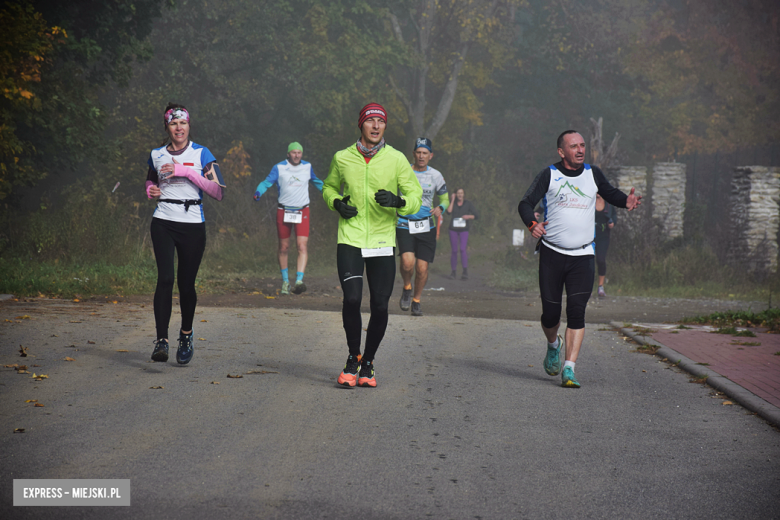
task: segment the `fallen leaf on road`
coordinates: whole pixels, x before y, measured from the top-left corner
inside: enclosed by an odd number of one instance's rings
[[[265,296],[266,299],[274,299],[277,297],[271,296]]]
[[[235,375],[227,374],[227,377],[230,378],[241,378],[244,376],[240,375]]]
[[[18,320],[30,319],[30,316],[28,315],[24,315],[22,316],[18,316],[14,318]]]
[[[20,365],[16,364],[11,364],[7,365],[4,365],[5,368],[16,368]]]
[[[40,403],[35,403],[34,406],[37,407],[44,407],[44,404]]]
[[[211,384],[219,385],[221,383],[214,381],[212,381]]]
[[[23,433],[25,432],[25,428],[16,428],[15,430],[14,428],[14,433]]]
[[[646,373],[648,371],[645,370],[643,370],[641,371]]]
[[[69,323],[82,323],[81,321],[75,320],[70,320]]]
[[[119,352],[128,352],[128,350],[126,349],[119,349],[115,351]]]
[[[27,351],[27,348],[20,345],[19,352],[21,357],[27,357],[28,355],[26,351]]]
[[[722,405],[733,405],[733,402],[729,401],[724,401],[723,400]]]
[[[81,300],[77,299],[75,299],[71,301],[75,302],[79,302]]]
[[[251,370],[246,372],[246,374],[278,374],[279,372],[274,371],[258,370]]]
[[[528,367],[534,367],[534,365],[528,365]]]
[[[40,374],[42,375],[36,375],[34,372],[33,375],[30,377],[38,381],[40,381],[43,379],[48,379],[48,375]]]
[[[58,335],[54,334],[52,334],[51,337],[58,337]]]
[[[118,302],[119,301],[116,300],[112,301],[112,304],[117,304]]]
[[[63,359],[66,361],[75,361],[75,359],[70,357],[67,357]]]
[[[153,386],[148,388],[152,389],[162,389],[165,387],[161,386]]]
[[[90,344],[95,344],[95,342],[93,341],[89,341],[88,339],[87,343]]]
[[[199,320],[202,322],[208,322],[208,320],[202,319],[204,320]]]
[[[34,364],[33,363],[32,367],[39,367],[42,365]]]
[[[26,400],[25,403],[37,403],[37,399],[29,399],[31,400]]]
[[[206,341],[206,339],[204,338],[198,338],[198,340],[202,341]]]

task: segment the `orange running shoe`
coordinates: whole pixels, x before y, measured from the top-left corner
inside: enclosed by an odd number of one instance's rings
[[[359,357],[357,357],[350,355],[347,360],[345,367],[337,380],[338,384],[347,387],[354,387],[357,383],[358,374],[360,370],[360,364]]]
[[[365,387],[376,387],[377,383],[374,374],[374,365],[372,361],[362,360],[359,372],[360,376],[358,380],[358,386]]]

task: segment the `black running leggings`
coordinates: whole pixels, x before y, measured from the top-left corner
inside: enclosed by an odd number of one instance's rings
[[[191,330],[197,301],[195,281],[205,248],[206,240],[205,223],[184,223],[153,218],[150,231],[158,270],[158,277],[154,300],[154,312],[158,339],[168,338],[168,331],[172,308],[172,295],[174,280],[174,250],[178,257],[177,277],[179,292],[182,321],[180,330]]]
[[[583,329],[585,325],[585,312],[587,304],[592,292],[594,280],[594,255],[580,256],[566,255],[553,250],[542,244],[540,251],[539,281],[543,313],[541,317],[541,322],[544,327],[549,329],[555,327],[560,321],[562,306],[562,293],[565,285],[567,297],[567,328],[572,329]]]
[[[337,268],[344,296],[342,312],[343,323],[350,355],[356,356],[360,354],[360,348],[362,328],[361,306],[363,287],[363,273],[365,269],[370,295],[370,316],[363,359],[373,362],[377,349],[385,334],[388,321],[388,304],[392,294],[396,271],[395,256],[388,256],[363,258],[359,248],[345,244],[337,244]]]
[[[604,231],[597,231],[595,235],[595,246],[596,262],[599,276],[605,276],[607,271],[606,257],[610,241],[610,230],[608,229]]]

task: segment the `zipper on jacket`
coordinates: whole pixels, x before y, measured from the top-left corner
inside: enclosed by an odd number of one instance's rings
[[[370,232],[369,228],[370,224],[370,212],[368,199],[369,193],[369,172],[368,172],[370,160],[365,163],[365,191],[364,189],[365,197],[366,219],[366,245],[370,244],[369,243]]]

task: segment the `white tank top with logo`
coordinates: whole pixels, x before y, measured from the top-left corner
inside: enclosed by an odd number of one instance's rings
[[[585,164],[582,173],[576,177],[568,177],[550,165],[550,182],[548,190],[543,199],[544,216],[542,220],[550,222],[545,228],[546,234],[543,238],[544,244],[557,252],[572,256],[580,256],[593,255],[595,251],[594,241],[595,231],[595,205],[597,188],[590,165]]]

